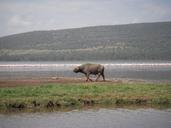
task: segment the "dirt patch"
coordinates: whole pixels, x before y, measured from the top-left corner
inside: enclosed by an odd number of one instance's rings
[[[69,85],[71,83],[93,83],[91,82],[86,82],[84,77],[80,78],[64,77],[47,77],[43,78],[36,78],[26,79],[4,80],[0,80],[0,87],[9,87],[26,86],[35,86],[42,85],[48,83],[65,83]],[[109,82],[107,83],[143,83],[147,81],[139,80],[121,79],[108,79],[105,81],[105,83]],[[103,80],[99,80],[98,83],[104,83],[104,82]]]
[[[9,87],[24,86],[33,86],[40,85],[48,83],[69,83],[67,84],[74,83],[86,83],[85,78],[78,78],[62,77],[50,77],[48,78],[37,78],[27,79],[23,79],[7,80],[0,80],[0,87]],[[115,81],[107,80],[105,81],[108,82],[113,82]],[[118,80],[114,82],[118,83],[116,82],[120,82],[122,81],[118,81]],[[102,82],[104,81],[100,81],[98,82]]]

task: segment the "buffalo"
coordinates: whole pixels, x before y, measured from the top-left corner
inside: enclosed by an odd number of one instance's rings
[[[81,73],[85,74],[86,78],[87,78],[86,81],[91,81],[93,80],[88,77],[92,74],[93,75],[98,75],[96,79],[97,82],[101,75],[103,77],[103,81],[105,81],[104,68],[105,67],[99,64],[94,64],[86,63],[88,64],[84,64],[79,66],[75,68],[74,68],[73,72],[78,73],[80,72]]]

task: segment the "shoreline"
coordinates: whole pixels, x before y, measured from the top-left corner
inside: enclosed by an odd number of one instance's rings
[[[112,84],[119,83],[129,83],[127,84],[134,83],[138,83],[155,84],[171,84],[171,81],[166,80],[164,81],[151,80],[137,79],[121,78],[106,79],[106,81],[104,81],[100,79],[99,80],[98,82],[95,82],[95,78],[93,82],[86,82],[85,79],[86,81],[85,77],[54,77],[42,77],[40,78],[32,78],[10,79],[0,79],[0,88],[6,87],[10,87],[27,86],[36,86],[43,85],[49,83],[59,83],[63,84],[78,83],[89,83],[87,84],[96,83],[101,83],[99,84],[106,83],[114,83]]]
[[[76,106],[71,106],[67,107],[69,106],[58,107],[48,108],[44,107],[40,108],[26,108],[18,109],[14,108],[6,109],[0,109],[0,115],[3,114],[7,114],[30,113],[38,113],[61,112],[78,111],[91,110],[108,109],[123,109],[132,110],[143,109],[147,109],[164,110],[169,110],[169,111],[171,110],[171,106],[164,105],[144,104],[127,104],[121,105],[111,104],[107,105],[99,104],[94,104],[92,105]]]

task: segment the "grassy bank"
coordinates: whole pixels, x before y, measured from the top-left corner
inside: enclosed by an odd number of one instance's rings
[[[0,88],[0,109],[21,108],[19,109],[26,108],[55,108],[60,107],[81,106],[99,104],[113,104],[117,105],[126,104],[152,104],[150,105],[159,104],[171,106],[171,84],[148,84],[144,83],[144,84],[140,83],[136,84],[136,83],[132,84],[120,83],[92,83],[73,83],[69,84],[65,83],[49,83],[43,84],[39,86],[25,86]]]

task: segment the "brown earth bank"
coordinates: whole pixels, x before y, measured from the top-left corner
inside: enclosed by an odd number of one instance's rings
[[[31,86],[42,85],[48,83],[64,83],[69,85],[71,83],[93,83],[91,82],[86,82],[84,77],[79,78],[67,77],[46,77],[42,78],[36,78],[26,79],[28,78],[22,79],[15,79],[9,80],[11,79],[7,80],[9,79],[0,80],[0,87],[9,87],[26,86]],[[162,83],[158,81],[150,81],[138,79],[121,79],[117,78],[115,79],[107,79],[106,81],[100,80],[98,82],[99,84],[108,83]],[[171,83],[169,82],[163,82],[166,83]],[[92,81],[95,82],[95,80]]]
[[[86,82],[85,79],[86,78],[79,78],[63,77],[47,77],[45,78],[37,78],[27,79],[23,79],[7,80],[0,80],[0,87],[7,87],[28,86],[28,85],[31,86],[42,85],[48,83],[64,83],[69,85],[70,83],[93,83],[91,82]],[[107,80],[104,82],[108,82],[121,83],[124,81],[120,80]],[[98,83],[102,83],[105,81],[99,80]]]
[[[28,109],[30,108],[20,109],[13,108],[7,109],[0,109],[0,114],[11,114],[28,113],[36,113],[49,112],[47,113],[52,112],[56,112],[58,111],[63,112],[67,112],[76,110],[80,111],[94,109],[92,110],[107,109],[122,109],[120,108],[125,109],[133,110],[140,109],[150,109],[148,108],[163,110],[171,110],[169,106],[165,105],[157,104],[159,105],[149,104],[117,104],[119,105],[113,104],[107,104],[109,105],[103,104],[105,105],[101,104],[90,104],[92,105],[77,106],[61,107],[42,108],[32,108]]]

